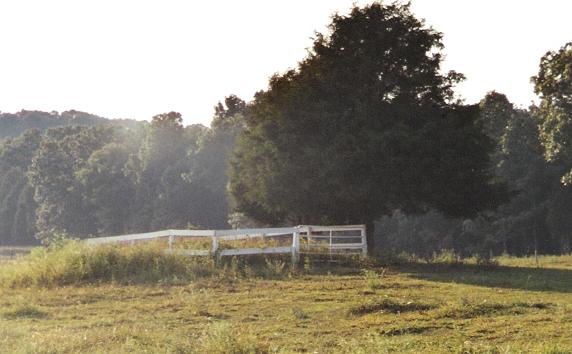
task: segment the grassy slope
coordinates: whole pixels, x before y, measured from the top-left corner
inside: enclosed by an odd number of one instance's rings
[[[422,264],[374,269],[355,274],[339,267],[330,274],[301,275],[279,280],[257,279],[209,278],[182,285],[125,286],[117,285],[95,285],[45,289],[0,289],[0,344],[1,352],[152,352],[227,352],[232,348],[245,351],[312,352],[468,352],[531,352],[572,353],[572,257],[541,258],[541,269],[535,269],[533,260],[501,259],[501,267],[487,270],[470,265],[447,266]]]

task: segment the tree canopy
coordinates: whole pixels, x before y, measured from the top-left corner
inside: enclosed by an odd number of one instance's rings
[[[568,42],[557,51],[549,51],[541,58],[538,75],[532,78],[535,91],[541,98],[541,103],[537,113],[540,120],[541,141],[545,149],[545,156],[549,161],[562,160],[568,165],[568,170],[561,180],[566,184],[572,184],[572,42]]]
[[[212,127],[208,128],[200,125],[183,126],[181,115],[175,111],[154,116],[150,124],[146,122],[123,124],[101,122],[95,126],[61,124],[45,131],[29,130],[23,134],[0,143],[0,244],[24,244],[49,241],[54,235],[65,233],[82,238],[94,235],[112,235],[169,228],[201,227],[206,228],[226,228],[230,207],[226,192],[228,158],[243,124],[242,113],[245,103],[233,94],[216,107]],[[50,114],[39,112],[42,117]]]
[[[502,186],[493,183],[488,154],[494,149],[493,141],[484,134],[478,122],[479,106],[464,106],[454,101],[452,86],[463,78],[459,73],[440,74],[442,36],[412,15],[408,5],[375,3],[362,8],[354,7],[348,16],[335,15],[329,27],[330,34],[317,34],[309,55],[295,69],[272,77],[267,90],[258,92],[247,110],[247,127],[238,142],[232,163],[230,189],[239,210],[262,222],[276,224],[287,222],[308,223],[368,223],[393,210],[423,211],[433,207],[453,216],[471,216],[484,209],[493,207],[503,200]]]

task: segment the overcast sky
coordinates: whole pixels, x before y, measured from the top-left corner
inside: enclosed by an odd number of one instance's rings
[[[337,0],[254,0],[250,1],[222,0],[213,1],[161,0],[0,0],[0,112],[15,112],[22,109],[51,111],[80,110],[111,118],[149,119],[156,114],[173,110],[182,113],[186,124],[196,123],[209,124],[215,104],[229,94],[235,94],[248,101],[256,91],[266,88],[269,76],[295,66],[305,55],[315,30],[323,32],[333,12],[347,13],[352,3],[365,4],[369,1]],[[540,57],[548,50],[557,49],[572,39],[572,0],[413,0],[412,9],[417,16],[426,19],[427,24],[444,33],[445,55],[444,70],[454,69],[465,74],[468,78],[456,91],[470,103],[480,100],[487,91],[494,90],[505,93],[513,103],[527,107],[535,97],[529,79],[537,72]]]

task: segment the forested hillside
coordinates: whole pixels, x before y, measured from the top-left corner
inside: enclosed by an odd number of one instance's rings
[[[244,102],[232,95],[226,101],[227,105],[217,105],[211,129],[197,124],[183,127],[180,114],[172,112],[155,116],[150,123],[119,124],[98,118],[89,122],[98,124],[60,126],[44,130],[31,129],[16,137],[6,140],[0,147],[0,244],[29,244],[66,234],[84,238],[93,235],[109,235],[169,228],[185,228],[189,227],[218,228],[228,227],[229,204],[226,195],[226,165],[236,136],[241,128]]]
[[[0,141],[8,138],[15,137],[23,133],[29,129],[36,129],[40,131],[55,127],[75,125],[88,126],[92,126],[111,123],[115,125],[134,126],[140,123],[136,121],[127,119],[110,120],[88,113],[72,110],[60,113],[56,112],[31,111],[23,110],[16,113],[0,113]]]

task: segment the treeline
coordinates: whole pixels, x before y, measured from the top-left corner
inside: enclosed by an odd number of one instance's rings
[[[354,7],[349,15],[333,15],[327,34],[317,34],[308,55],[292,70],[272,77],[267,90],[258,92],[249,106],[247,128],[238,141],[231,169],[230,190],[238,208],[255,219],[271,223],[330,224],[366,223],[370,232],[377,220],[376,235],[368,234],[368,249],[395,252],[403,251],[424,255],[447,248],[461,255],[475,254],[483,257],[504,252],[517,254],[569,252],[572,235],[569,210],[572,205],[572,81],[572,42],[541,57],[539,72],[532,80],[542,103],[537,107],[517,109],[501,94],[490,92],[479,105],[467,105],[456,97],[452,88],[465,77],[457,72],[444,73],[441,69],[442,35],[411,14],[410,5],[375,3],[364,7]]]
[[[99,119],[94,126],[68,125],[65,117],[61,122],[63,126],[47,129],[44,133],[32,128],[19,136],[5,141],[0,147],[0,243],[5,244],[33,244],[64,233],[78,237],[88,237],[92,235],[110,235],[170,228],[228,228],[229,203],[226,194],[226,168],[229,156],[242,125],[245,103],[232,95],[216,107],[214,119],[210,128],[199,125],[183,126],[180,114],[172,112],[155,116],[150,123],[142,122],[125,124]],[[55,118],[51,123],[55,125],[59,121]]]
[[[86,126],[92,126],[104,124],[113,124],[125,126],[134,126],[138,124],[136,121],[128,119],[110,120],[88,113],[74,110],[66,111],[60,113],[53,111],[54,112],[31,111],[23,110],[16,113],[0,113],[0,141],[20,135],[29,129],[35,129],[41,132],[53,127],[77,125]]]
[[[542,103],[527,109],[516,108],[503,94],[491,92],[477,105],[466,105],[455,96],[453,86],[464,79],[462,73],[441,73],[442,34],[427,26],[410,12],[409,5],[375,3],[362,8],[354,7],[348,16],[334,15],[327,35],[317,34],[307,57],[294,69],[272,77],[266,90],[259,91],[249,104],[232,95],[216,106],[211,126],[183,126],[180,114],[173,112],[156,115],[150,123],[116,122],[73,111],[60,114],[41,114],[36,127],[28,112],[20,112],[18,117],[0,118],[2,137],[12,137],[0,145],[0,241],[4,244],[32,243],[66,233],[78,237],[144,232],[169,228],[221,228],[260,225],[329,224],[367,223],[371,251],[407,252],[425,256],[442,249],[452,249],[460,255],[570,253],[572,238],[572,147],[572,42],[541,58],[539,74],[532,79]]]
[[[377,224],[378,236],[387,250],[408,252],[423,256],[428,256],[443,249],[451,249],[462,255],[480,255],[484,257],[504,253],[516,255],[529,255],[535,253],[570,253],[572,243],[572,220],[570,212],[572,208],[572,189],[560,182],[569,167],[565,160],[546,162],[538,124],[542,113],[536,106],[526,109],[516,109],[503,94],[491,92],[481,102],[480,119],[487,135],[495,141],[496,147],[491,157],[496,177],[508,183],[511,196],[510,201],[501,205],[494,211],[484,212],[474,219],[451,219],[434,210],[428,213],[419,215],[408,215],[398,210],[390,216],[383,217]]]

